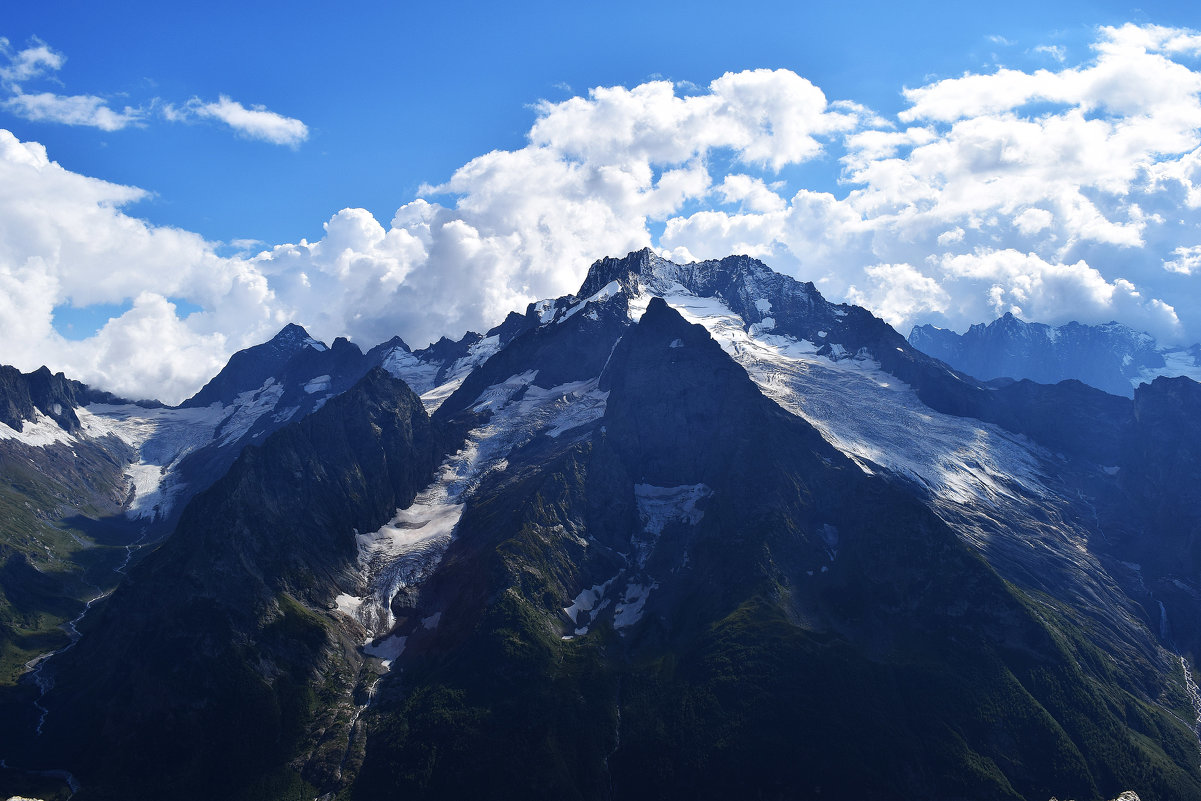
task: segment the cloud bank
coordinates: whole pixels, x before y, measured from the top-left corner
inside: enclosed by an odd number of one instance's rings
[[[366,347],[398,333],[416,347],[445,334],[485,329],[531,300],[575,291],[592,260],[649,245],[680,261],[746,252],[820,288],[828,297],[866,305],[903,331],[920,321],[961,328],[1008,311],[1049,323],[1120,320],[1173,342],[1201,340],[1201,307],[1195,282],[1201,260],[1201,35],[1187,30],[1130,25],[1099,29],[1087,60],[1074,64],[1056,50],[1054,69],[1000,69],[901,88],[907,107],[890,120],[848,99],[830,99],[808,79],[783,69],[727,73],[701,88],[656,80],[632,87],[600,87],[562,102],[538,104],[525,147],[482,154],[405,204],[385,223],[362,209],[343,209],[329,220],[319,241],[276,245],[251,256],[219,257],[217,244],[185,231],[148,225],[127,209],[145,193],[63,170],[37,145],[0,132],[0,326],[11,334],[0,359],[29,369],[43,362],[115,391],[177,400],[196,390],[234,349],[263,340],[287,321],[300,322],[321,338],[347,335]],[[302,123],[222,98],[214,104],[195,100],[175,113],[215,117],[245,135],[294,146],[307,132]],[[131,308],[82,342],[64,340],[52,327],[55,306],[125,303]],[[56,67],[52,50],[8,58],[13,75]],[[826,186],[799,185],[797,174],[829,170]],[[172,301],[182,298],[202,310],[184,316]]]

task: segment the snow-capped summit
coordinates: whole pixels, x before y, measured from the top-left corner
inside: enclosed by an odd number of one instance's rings
[[[829,345],[836,359],[841,352],[835,345],[853,353],[879,337],[888,327],[861,307],[827,302],[811,282],[802,282],[774,271],[761,261],[744,255],[684,264],[673,263],[646,248],[621,258],[604,258],[593,263],[578,293],[573,297],[541,302],[544,323],[559,319],[561,314],[588,300],[599,301],[620,291],[628,297],[670,296],[676,293],[715,299],[758,333],[775,332],[807,340],[819,347]],[[902,341],[892,346],[907,349]],[[644,300],[635,307],[645,308]]]
[[[226,404],[232,403],[239,394],[259,388],[268,378],[277,377],[288,364],[306,351],[314,354],[328,352],[328,347],[311,337],[303,327],[290,323],[283,328],[269,341],[237,352],[230,359],[226,366],[197,393],[179,405],[184,408],[207,406],[214,402]]]

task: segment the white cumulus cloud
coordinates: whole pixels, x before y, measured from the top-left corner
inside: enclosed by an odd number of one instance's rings
[[[820,288],[829,298],[865,304],[903,331],[921,321],[962,329],[1010,310],[1048,323],[1124,321],[1172,342],[1201,340],[1201,306],[1191,279],[1201,268],[1201,73],[1194,68],[1201,41],[1195,32],[1147,26],[1100,28],[1085,61],[1029,70],[1011,68],[936,80],[906,90],[907,108],[890,120],[848,99],[829,100],[817,85],[785,69],[723,74],[704,87],[657,80],[630,87],[597,87],[582,96],[537,105],[525,146],[482,154],[404,202],[389,221],[352,207],[330,217],[319,240],[280,244],[226,258],[198,234],[147,224],[132,212],[144,192],[72,173],[52,162],[41,146],[0,133],[0,326],[11,334],[3,360],[30,370],[43,362],[120,392],[178,400],[198,388],[235,349],[264,340],[286,322],[297,321],[325,340],[345,334],[366,348],[397,333],[414,346],[494,325],[532,300],[576,291],[591,261],[649,245],[682,260],[747,253]],[[251,136],[294,146],[308,134],[300,121],[224,98],[162,109],[185,120],[209,115]],[[61,338],[52,327],[56,307],[118,304],[129,309],[80,343]],[[29,56],[27,70],[54,69],[44,56]],[[830,174],[823,185],[805,183],[823,169]],[[177,298],[201,310],[184,315]]]
[[[847,298],[850,302],[873,308],[876,314],[891,324],[897,325],[918,315],[944,312],[950,301],[950,295],[935,278],[925,275],[909,264],[879,264],[866,267],[863,272],[870,283],[862,290],[852,285],[847,292]]]
[[[222,94],[216,102],[204,102],[195,98],[187,104],[185,114],[172,109],[166,112],[168,118],[179,119],[188,115],[220,121],[242,136],[275,144],[296,147],[309,137],[309,129],[301,120],[285,116],[272,111],[261,105],[255,105],[249,108]]]
[[[1201,269],[1201,244],[1192,246],[1180,246],[1175,248],[1171,254],[1173,258],[1164,262],[1163,267],[1168,271],[1190,276]]]

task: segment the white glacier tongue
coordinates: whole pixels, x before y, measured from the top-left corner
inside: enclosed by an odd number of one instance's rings
[[[433,483],[378,531],[358,536],[359,562],[367,592],[361,598],[343,594],[336,599],[337,609],[358,619],[370,634],[369,642],[392,633],[396,620],[391,607],[393,599],[405,589],[417,587],[434,571],[453,538],[464,507],[484,476],[494,469],[503,469],[508,453],[543,434],[556,438],[571,429],[601,418],[608,394],[597,389],[598,379],[570,383],[547,389],[533,385],[538,371],[527,371],[486,389],[475,401],[474,411],[491,413],[487,421],[471,431],[463,448],[443,463]]]
[[[276,422],[284,422],[298,411],[297,407],[276,411],[285,387],[273,378],[267,378],[259,388],[240,393],[232,404],[225,406],[217,402],[204,407],[176,408],[146,408],[131,404],[93,404],[77,410],[83,433],[92,438],[114,435],[135,451],[138,459],[124,470],[134,493],[126,516],[151,520],[169,515],[185,488],[176,471],[182,460],[191,453],[210,444],[226,447],[236,446],[264,415],[275,412]],[[304,389],[311,393],[328,390],[330,376],[322,376],[309,382]]]
[[[126,513],[128,517],[151,519],[167,516],[184,487],[174,472],[183,458],[193,451],[210,443],[218,426],[227,412],[219,404],[198,408],[145,408],[130,404],[118,405],[93,404],[77,410],[83,433],[94,438],[114,435],[135,451],[138,459],[124,470],[132,487],[133,497]]]

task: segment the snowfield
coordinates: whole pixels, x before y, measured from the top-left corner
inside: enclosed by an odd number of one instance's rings
[[[405,382],[422,399],[428,413],[432,414],[461,385],[468,375],[500,349],[499,337],[494,335],[481,340],[470,347],[467,355],[450,364],[446,369],[441,383],[436,382],[441,364],[424,361],[400,347],[394,348],[382,363],[383,369]]]

